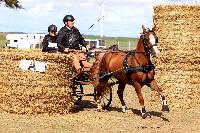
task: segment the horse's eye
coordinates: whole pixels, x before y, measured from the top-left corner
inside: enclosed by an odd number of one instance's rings
[[[158,37],[156,37],[155,42],[158,43]]]

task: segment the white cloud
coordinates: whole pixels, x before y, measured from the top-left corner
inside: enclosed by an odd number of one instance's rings
[[[147,19],[152,19],[153,13],[153,8],[151,4],[142,5],[144,7],[142,8],[141,8],[137,6],[142,6],[139,4],[137,4],[127,5],[126,4],[120,7],[115,6],[115,9],[113,6],[112,10],[109,11],[108,9],[105,14],[105,18],[106,22],[118,22],[120,23],[127,24],[131,22],[137,23]]]
[[[86,2],[81,2],[76,4],[78,5],[78,6],[87,8],[93,6],[94,4],[94,2],[84,3]],[[75,3],[74,2],[74,4],[75,4]]]
[[[36,0],[20,0],[20,3],[23,4],[36,2],[40,2]]]
[[[26,8],[25,12],[27,13],[27,15],[33,16],[40,15],[49,14],[53,11],[54,5],[53,3],[47,2],[49,3],[40,4],[42,3],[36,4],[31,8],[27,10]]]
[[[64,6],[65,7],[70,7],[77,8],[77,7],[81,8],[85,8],[93,6],[96,2],[96,0],[58,0],[60,1],[56,1],[56,3]]]
[[[100,22],[97,22],[98,18],[100,17],[101,9],[97,2],[101,3],[105,0],[47,0],[49,1],[43,0],[20,0],[20,2],[25,9],[26,10],[12,10],[1,5],[0,12],[1,12],[0,19],[0,25],[1,30],[11,31],[15,29],[21,30],[29,32],[30,31],[34,32],[37,31],[46,31],[47,27],[51,24],[56,24],[59,28],[63,25],[62,18],[67,14],[72,14],[76,18],[75,25],[82,32],[91,34],[92,33],[99,34],[100,26]],[[184,0],[108,0],[105,4],[104,31],[105,35],[109,35],[110,36],[114,35],[119,36],[132,36],[130,37],[136,36],[137,38],[139,32],[141,28],[141,24],[145,24],[146,26],[151,28],[152,24],[153,5],[157,4],[170,3],[174,2],[178,3],[181,1],[183,2]],[[90,30],[87,30],[94,22],[95,26]],[[15,21],[15,23],[13,27],[13,17]],[[188,0],[191,3],[195,3]]]

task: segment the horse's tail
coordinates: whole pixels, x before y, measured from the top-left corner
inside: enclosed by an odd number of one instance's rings
[[[111,83],[108,82],[105,86],[105,88],[103,90],[103,95],[109,95],[110,93],[111,92],[113,91],[111,90],[113,86],[113,85],[117,84],[113,82]]]

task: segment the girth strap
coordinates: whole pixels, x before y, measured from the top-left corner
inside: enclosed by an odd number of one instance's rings
[[[127,74],[129,74],[138,72],[142,72],[147,74],[148,72],[155,69],[155,68],[154,64],[150,64],[152,65],[141,66],[135,67],[124,67],[126,75]]]

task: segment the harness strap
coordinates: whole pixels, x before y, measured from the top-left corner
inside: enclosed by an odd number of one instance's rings
[[[126,75],[128,75],[132,73],[142,72],[147,74],[148,72],[155,69],[155,65],[153,64],[144,66],[132,67],[125,67],[125,71]]]
[[[150,71],[155,69],[155,65],[153,64],[152,63],[147,65],[134,67],[129,67],[128,60],[128,58],[131,54],[131,52],[127,54],[124,60],[124,64],[123,62],[124,68],[125,74],[126,74],[130,81],[131,83],[131,79],[130,75],[133,73],[141,72],[146,73],[146,78],[147,76],[146,83],[147,83],[151,82],[148,80],[148,74]]]

